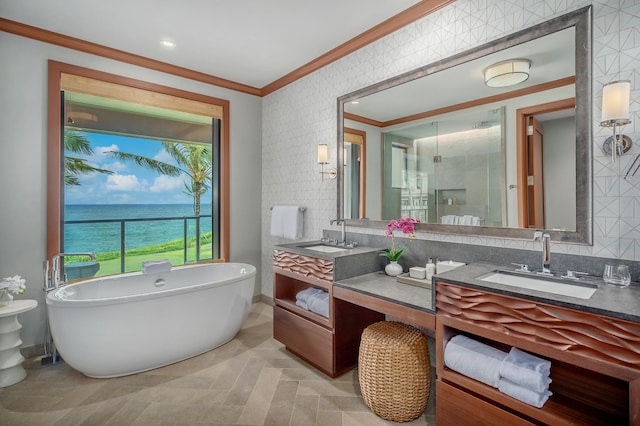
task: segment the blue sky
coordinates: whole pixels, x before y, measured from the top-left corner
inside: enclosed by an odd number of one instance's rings
[[[139,166],[132,162],[123,162],[104,153],[108,151],[119,151],[141,155],[176,165],[163,148],[160,141],[116,135],[82,132],[91,143],[94,153],[90,156],[75,154],[69,155],[86,159],[87,163],[95,167],[111,170],[115,173],[111,175],[97,173],[89,175],[79,175],[80,186],[65,186],[65,204],[192,204],[192,197],[183,193],[186,175],[175,177],[165,176]],[[201,199],[203,204],[212,202],[210,189]]]

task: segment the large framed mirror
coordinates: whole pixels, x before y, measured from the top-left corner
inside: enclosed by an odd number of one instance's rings
[[[591,5],[464,52],[345,95],[338,98],[337,164],[346,164],[345,128],[362,132],[367,139],[366,166],[360,192],[348,189],[358,185],[356,174],[339,166],[337,181],[337,213],[351,226],[382,227],[391,219],[410,216],[421,219],[418,230],[441,233],[531,239],[533,229],[549,229],[554,241],[592,245],[592,100]],[[513,79],[522,74],[524,81],[497,83],[489,80],[496,75],[503,79]]]

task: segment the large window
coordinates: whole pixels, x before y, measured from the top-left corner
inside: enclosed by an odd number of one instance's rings
[[[88,264],[81,258],[66,257],[66,267],[70,279],[140,270],[143,261],[165,259],[177,264],[228,258],[228,102],[213,98],[50,61],[49,72],[49,167],[48,256],[61,252],[96,252],[99,264]]]

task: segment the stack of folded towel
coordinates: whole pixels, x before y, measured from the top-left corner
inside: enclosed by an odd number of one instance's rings
[[[550,361],[539,358],[513,347],[500,366],[500,377],[498,388],[500,391],[521,401],[539,408],[543,406],[544,404],[552,394],[549,390],[550,378],[550,369],[551,365]]]
[[[498,388],[501,392],[521,401],[538,408],[542,407],[552,394],[549,390],[551,362],[534,356],[513,347],[507,355],[507,353],[469,338],[463,335],[456,335],[447,342],[444,352],[444,362],[446,366],[460,373],[493,387]]]
[[[302,308],[326,317],[329,318],[329,296],[328,292],[315,288],[311,287],[296,293],[296,305]]]

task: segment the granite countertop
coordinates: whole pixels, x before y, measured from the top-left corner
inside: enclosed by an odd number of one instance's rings
[[[606,316],[619,318],[636,322],[640,322],[640,283],[634,282],[625,287],[616,286],[605,283],[601,278],[595,277],[581,278],[581,281],[598,284],[598,288],[589,300],[521,288],[484,281],[477,278],[496,270],[509,271],[514,270],[503,266],[480,262],[470,264],[436,275],[436,280],[448,283],[508,295],[515,296],[561,306],[582,311],[590,312]],[[568,279],[566,284],[573,284]]]
[[[333,252],[325,252],[316,250],[312,250],[307,247],[323,245],[321,241],[317,240],[315,241],[304,241],[292,243],[274,245],[274,248],[290,252],[323,259],[332,260],[337,258],[359,254],[381,251],[383,249],[378,248],[359,246],[352,248],[348,248],[325,244],[324,246],[331,248],[340,248],[341,250]]]
[[[365,294],[425,312],[435,314],[432,299],[432,289],[415,286],[397,282],[395,277],[387,276],[384,272],[379,271],[335,282],[334,286],[340,287]]]
[[[588,299],[583,299],[485,281],[478,278],[497,270],[514,272],[514,268],[483,262],[476,262],[436,275],[435,279],[443,282],[551,304],[568,308],[636,322],[640,322],[640,283],[634,281],[628,286],[624,287],[607,284],[599,277],[583,277],[577,283],[584,282],[597,285],[597,291]],[[397,282],[395,277],[389,277],[382,270],[377,272],[361,273],[351,278],[337,279],[333,285],[430,313],[436,313],[433,302],[435,289],[425,288]],[[276,245],[275,248],[318,258],[333,260],[355,255],[379,252],[381,248],[359,247],[332,252],[323,252],[306,248],[315,245],[321,245],[321,241],[308,241]],[[569,280],[562,280],[567,284],[577,284]]]

